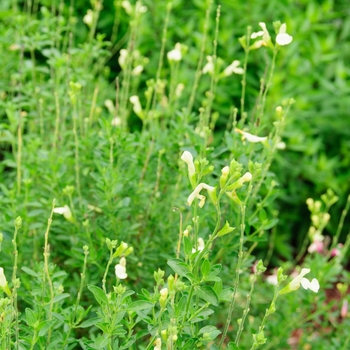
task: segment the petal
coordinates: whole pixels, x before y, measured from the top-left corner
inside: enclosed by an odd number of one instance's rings
[[[255,38],[259,37],[263,36],[264,32],[265,31],[260,31],[256,32],[253,32],[251,35],[251,39],[257,39]]]
[[[304,278],[302,278],[300,282],[303,288],[307,290],[310,288],[310,281],[308,279]]]
[[[67,206],[63,207],[60,207],[54,208],[53,212],[58,214],[62,215],[67,212]]]
[[[320,286],[318,280],[315,278],[313,278],[309,285],[309,289],[316,293],[319,291]]]
[[[283,46],[287,45],[291,43],[293,39],[293,37],[286,33],[279,33],[276,38],[276,43],[281,46]]]
[[[286,23],[284,23],[280,26],[279,33],[282,34],[286,33]]]

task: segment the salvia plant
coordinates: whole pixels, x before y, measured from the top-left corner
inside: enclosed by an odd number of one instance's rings
[[[0,21],[1,40],[0,135],[2,157],[0,181],[1,226],[0,243],[0,349],[182,349],[309,349],[313,347],[346,350],[350,345],[348,303],[349,274],[345,269],[350,237],[341,235],[350,203],[349,197],[334,233],[326,230],[331,218],[330,209],[340,198],[330,189],[319,199],[307,198],[306,203],[310,213],[310,229],[303,233],[303,245],[290,261],[280,261],[275,269],[271,268],[277,237],[278,211],[273,203],[278,195],[278,176],[271,167],[276,155],[286,147],[283,137],[294,98],[276,101],[269,94],[280,53],[296,40],[288,33],[286,22],[254,23],[239,40],[240,49],[228,64],[217,54],[221,19],[226,14],[210,1],[205,2],[203,25],[198,47],[193,48],[179,42],[169,43],[174,2],[166,2],[157,57],[142,50],[142,36],[149,31],[148,3],[114,0],[113,26],[110,41],[97,29],[104,1],[92,0],[91,7],[79,18],[72,2],[68,7],[64,1],[53,2],[50,8],[35,0],[26,3],[23,9],[17,1],[5,3],[6,15]],[[251,56],[263,51],[266,59],[265,74],[261,77],[253,108],[247,99],[249,62]],[[220,100],[220,84],[229,79],[239,92],[226,115],[220,115],[217,105]],[[107,64],[113,59],[118,61],[120,71],[115,77]],[[224,119],[224,128],[217,126]]]

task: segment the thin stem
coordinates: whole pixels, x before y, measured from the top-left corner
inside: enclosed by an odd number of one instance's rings
[[[339,239],[343,226],[345,218],[349,210],[350,204],[350,195],[348,195],[346,205],[342,212],[342,213],[338,226],[335,237],[334,236],[333,242],[331,248],[335,248],[338,243]]]
[[[163,63],[165,48],[167,31],[169,22],[170,14],[172,7],[172,2],[170,1],[167,5],[167,11],[164,25],[163,30],[161,45],[161,49],[160,54],[157,71],[156,75],[155,88],[153,92],[153,98],[151,107],[151,111],[154,111],[156,103],[157,98],[158,84],[160,79],[162,66],[163,66]]]
[[[16,277],[17,276],[18,262],[18,257],[17,238],[17,234],[22,224],[22,220],[19,216],[15,221],[15,226],[14,237],[12,241],[13,246],[14,250],[14,262],[12,278],[13,288],[11,296],[12,314],[12,318],[16,319],[15,320],[15,336],[16,340],[15,344],[17,350],[19,349],[19,324],[18,315],[17,294],[17,290],[19,286],[19,284]],[[9,338],[11,333],[12,332],[9,332]]]
[[[203,38],[201,44],[200,55],[195,75],[194,83],[192,89],[190,97],[187,108],[187,112],[186,115],[188,116],[191,114],[193,107],[196,94],[199,83],[200,78],[202,74],[202,67],[205,48],[206,45],[208,26],[209,28],[210,11],[212,3],[212,0],[210,0],[208,7],[206,11],[206,15],[203,32]]]
[[[244,70],[241,83],[242,87],[241,100],[240,99],[241,105],[241,109],[242,127],[244,124],[245,120],[244,116],[246,116],[245,111],[244,113],[245,103],[246,83],[247,70],[248,60],[250,49],[249,51],[250,40],[251,28],[249,25],[247,29],[246,41],[245,56],[243,68]]]
[[[58,148],[57,147],[57,143],[59,131],[60,119],[60,110],[58,94],[56,91],[54,94],[55,98],[56,116],[55,123],[55,127],[53,145],[54,149]]]
[[[238,346],[241,335],[244,328],[244,325],[246,317],[248,314],[250,310],[249,306],[250,308],[251,297],[254,290],[254,286],[257,278],[257,271],[253,276],[252,280],[251,281],[251,287],[249,292],[247,295],[246,305],[244,311],[243,310],[243,314],[240,324],[239,322],[239,327],[235,340],[235,344]]]
[[[260,123],[262,119],[262,118],[264,114],[264,109],[265,107],[267,94],[271,86],[272,82],[273,74],[274,74],[275,64],[278,50],[275,46],[275,48],[273,52],[273,56],[270,71],[269,77],[263,94],[262,101],[260,108]]]
[[[55,200],[54,198],[52,205],[51,213],[49,218],[48,221],[47,228],[45,233],[44,254],[44,273],[46,276],[49,286],[50,294],[49,311],[47,319],[50,322],[52,318],[53,303],[54,295],[53,284],[50,276],[49,265],[50,248],[48,242],[49,232],[52,221],[53,213],[55,206]],[[47,344],[48,346],[50,343],[51,334],[52,330],[50,326],[48,333],[46,345]]]
[[[215,87],[217,83],[216,65],[217,59],[217,45],[219,29],[220,17],[220,11],[221,7],[220,4],[217,8],[216,16],[216,20],[215,35],[213,43],[213,54],[212,58],[213,60],[214,72],[211,77],[210,89],[209,94],[209,99],[208,104],[205,115],[205,127],[208,127],[209,125],[211,110],[214,98],[215,92],[214,94]]]
[[[275,306],[277,299],[279,295],[278,293],[279,291],[279,285],[277,285],[275,289],[273,300],[272,300],[269,308],[267,309],[266,310],[265,314],[260,326],[259,325],[258,333],[257,335],[261,334],[261,336],[264,329],[265,325],[265,324],[269,315],[271,315],[275,310]],[[255,336],[254,341],[250,350],[254,350],[258,348],[258,347],[262,344],[258,342],[257,337],[256,338]]]
[[[110,266],[113,261],[113,249],[110,249],[110,255],[106,268],[102,281],[102,288],[105,293],[106,294],[107,294],[106,287],[106,280],[109,269]]]
[[[77,103],[78,102],[74,101],[73,106],[73,132],[75,144],[75,171],[76,183],[78,195],[81,201],[82,196],[81,195],[80,178],[80,174],[79,153],[79,141],[77,129],[77,122],[78,116],[77,107]]]
[[[231,323],[232,316],[234,308],[237,292],[239,286],[239,282],[241,271],[241,267],[243,260],[243,245],[244,241],[245,221],[245,211],[246,207],[243,203],[240,208],[241,212],[241,223],[240,228],[241,226],[240,237],[240,243],[238,256],[238,260],[236,268],[236,275],[235,279],[234,290],[231,300],[228,314],[223,334],[220,341],[219,346],[220,350],[222,346],[225,339],[227,335],[228,329]]]
[[[22,148],[23,144],[22,133],[22,117],[20,112],[19,114],[19,120],[17,132],[18,141],[17,152],[17,195],[20,195],[21,189],[21,168]]]

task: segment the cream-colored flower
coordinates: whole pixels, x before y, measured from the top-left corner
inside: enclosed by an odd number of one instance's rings
[[[57,214],[63,215],[65,219],[73,223],[75,222],[74,218],[70,209],[68,205],[63,206],[65,207],[60,207],[54,208],[53,212]]]
[[[161,338],[157,338],[155,341],[155,343],[154,350],[161,350],[162,343]]]
[[[249,133],[244,131],[237,128],[235,128],[235,131],[241,134],[243,140],[245,139],[250,142],[253,143],[263,142],[267,140],[267,137],[260,137]]]
[[[265,23],[263,22],[259,22],[259,26],[261,27],[263,32],[262,37],[263,40],[267,45],[268,43],[271,39]]]
[[[125,49],[121,49],[119,53],[119,55],[118,62],[121,67],[122,68],[124,69],[128,55],[128,51]]]
[[[180,43],[176,43],[174,49],[168,52],[167,57],[169,61],[173,61],[177,62],[181,60],[182,58],[181,45]]]
[[[264,35],[264,31],[259,31],[257,32],[253,32],[251,35],[251,39],[255,39]]]
[[[190,206],[195,198],[198,198],[199,200],[199,207],[201,208],[204,206],[206,197],[202,195],[200,195],[200,193],[202,189],[206,189],[209,192],[215,192],[215,187],[210,186],[204,183],[200,183],[190,195],[188,198],[187,202],[189,206]]]
[[[310,282],[307,278],[303,277],[311,271],[311,270],[307,268],[303,268],[299,274],[299,275],[294,278],[288,285],[279,292],[280,294],[284,294],[289,293],[296,290],[300,288],[300,286],[307,290],[309,289],[316,293],[319,291],[320,286],[318,281],[315,277]]]
[[[139,115],[142,114],[142,109],[139,98],[137,95],[135,95],[130,97],[130,101],[133,105],[133,109],[135,113],[135,114]]]
[[[229,166],[225,166],[221,171],[223,176],[228,176],[229,172],[230,168],[229,170]]]
[[[0,267],[0,286],[1,288],[5,288],[7,286],[7,282],[6,277],[4,273],[4,271],[2,267]]]
[[[204,74],[208,74],[206,73],[213,74],[214,72],[214,65],[212,56],[206,56],[207,62],[205,66],[204,66],[202,71],[203,73]]]
[[[134,68],[131,73],[134,76],[139,76],[142,72],[144,68],[142,65],[138,65],[135,67]]]
[[[83,18],[83,22],[88,26],[91,27],[93,24],[94,17],[94,13],[90,8],[89,10],[88,8],[87,13]]]
[[[279,45],[283,46],[287,45],[291,43],[293,39],[293,37],[286,33],[286,23],[283,23],[280,28],[279,31],[279,32],[276,37],[276,43]]]
[[[192,251],[192,253],[195,253],[197,251],[203,251],[203,250],[205,246],[204,240],[203,240],[200,236],[197,241],[197,249],[193,248]]]
[[[120,279],[126,279],[128,275],[127,276],[126,269],[126,259],[123,257],[122,257],[119,262],[120,263],[115,266],[115,273],[117,278]]]
[[[180,84],[177,84],[175,91],[176,98],[177,96],[178,98],[181,97],[183,91],[185,87],[186,86],[182,83],[178,83]]]
[[[125,0],[121,2],[121,4],[127,14],[130,15],[133,13],[133,8],[129,1]]]
[[[182,160],[188,165],[188,169],[189,177],[191,178],[195,173],[195,168],[193,160],[193,158],[192,154],[188,151],[184,151],[184,152],[181,157],[181,161]]]
[[[240,63],[238,60],[234,60],[229,66],[225,68],[224,73],[224,74],[226,77],[232,75],[234,72],[234,74],[238,74],[240,75],[244,73],[244,69],[241,67],[239,67]]]

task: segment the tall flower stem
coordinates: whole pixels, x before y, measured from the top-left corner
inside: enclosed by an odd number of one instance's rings
[[[52,205],[51,213],[49,217],[44,239],[45,239],[44,248],[44,275],[46,278],[48,282],[50,294],[49,310],[47,319],[50,322],[52,318],[53,303],[54,297],[53,283],[52,282],[49,270],[49,262],[50,250],[48,240],[50,227],[52,222],[53,212],[55,205],[55,200],[54,198]],[[50,327],[48,332],[46,345],[49,345],[52,331],[51,327]]]

